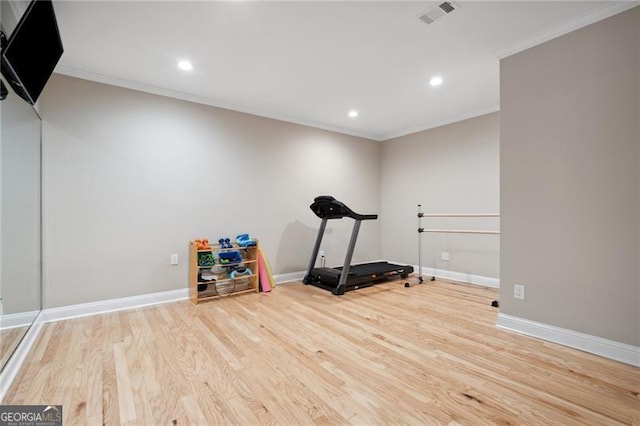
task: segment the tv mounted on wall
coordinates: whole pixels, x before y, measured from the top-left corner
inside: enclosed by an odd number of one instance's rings
[[[36,102],[64,51],[60,36],[53,6],[51,0],[32,0],[7,42],[2,46],[1,65],[2,73],[16,93],[32,105]]]

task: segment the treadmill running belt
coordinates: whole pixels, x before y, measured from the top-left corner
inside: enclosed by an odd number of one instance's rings
[[[399,265],[391,264],[385,261],[378,262],[374,262],[370,263],[360,264],[351,265],[349,269],[349,276],[355,275],[356,276],[366,276],[382,274],[395,271],[397,270]],[[341,266],[340,267],[336,267],[333,269],[341,270],[344,268]]]

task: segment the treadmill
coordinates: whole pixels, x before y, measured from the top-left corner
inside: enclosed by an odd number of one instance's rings
[[[415,270],[411,265],[398,265],[384,261],[352,265],[351,262],[361,222],[365,220],[376,220],[378,216],[374,214],[365,215],[354,212],[343,203],[330,196],[318,196],[310,206],[311,210],[322,220],[317,237],[307,272],[303,280],[303,284],[310,284],[330,291],[335,295],[341,295],[348,291],[371,286],[378,283],[399,277],[403,279]],[[345,217],[351,218],[355,221],[343,266],[332,268],[314,268],[317,258],[328,219],[341,219]]]

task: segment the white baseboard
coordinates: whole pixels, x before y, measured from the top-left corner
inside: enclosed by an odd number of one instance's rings
[[[297,272],[288,273],[276,275],[275,274],[274,279],[277,284],[279,284],[296,281],[302,281],[306,272],[304,271],[299,271]]]
[[[32,311],[28,312],[24,312],[11,314],[4,314],[0,319],[0,330],[6,330],[19,327],[27,327],[31,325],[37,317],[41,311]]]
[[[0,402],[1,404],[13,381],[17,375],[22,365],[38,336],[44,323],[42,312],[35,319],[27,332],[14,352],[5,365],[0,374]]]
[[[505,314],[499,313],[496,321],[496,325],[501,328],[570,347],[618,361],[640,367],[640,347],[630,345],[582,333]]]
[[[44,318],[44,322],[52,322],[67,319],[99,314],[116,311],[152,305],[173,302],[188,299],[188,288],[161,292],[108,300],[72,305],[54,308],[50,308],[43,310]]]
[[[494,278],[471,274],[444,270],[427,267],[422,267],[422,273],[423,277],[426,276],[439,278],[477,285],[499,289],[500,287],[500,282],[498,278]],[[414,269],[417,273],[419,269],[418,266],[414,265]]]

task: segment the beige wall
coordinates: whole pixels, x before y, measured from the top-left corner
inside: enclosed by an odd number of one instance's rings
[[[499,113],[494,113],[397,138],[383,142],[381,169],[381,212],[380,216],[382,249],[383,256],[391,260],[417,265],[417,205],[422,204],[424,213],[499,213]],[[495,278],[499,276],[499,236],[424,233],[423,238],[423,266],[449,271]],[[497,219],[425,219],[421,223],[426,228],[499,229]],[[450,253],[450,261],[441,261],[442,250]]]
[[[378,142],[81,80],[55,74],[41,97],[41,114],[43,121],[43,182],[45,308],[183,288],[187,285],[187,241],[200,237],[216,238],[247,232],[260,239],[276,275],[305,270],[320,220],[308,208],[316,195],[331,194],[359,212],[379,212],[379,170],[381,146]],[[350,221],[330,221],[324,243],[328,265],[340,264],[350,235]],[[362,225],[354,260],[361,261],[380,258],[378,221]],[[169,266],[170,253],[180,254],[180,266]]]
[[[187,241],[203,235],[212,239],[247,231],[260,238],[276,274],[305,270],[319,222],[307,207],[315,195],[332,194],[360,213],[380,213],[380,221],[363,223],[356,248],[354,262],[384,258],[416,265],[416,203],[425,203],[425,211],[494,212],[498,210],[498,114],[492,114],[382,143],[62,76],[55,74],[41,98],[43,133],[45,308],[181,288],[186,285]],[[498,277],[498,238],[430,235],[424,239],[425,266],[491,277]],[[323,245],[329,265],[341,265],[350,234],[352,221],[330,221]],[[462,227],[497,227],[497,221],[445,223]],[[168,266],[170,253],[179,253],[182,262],[176,267]],[[442,249],[451,253],[450,262],[439,261]]]
[[[501,61],[501,211],[502,215],[501,312],[507,314],[634,345],[640,345],[639,295],[640,165],[639,149],[640,145],[640,7],[584,28]],[[513,284],[526,285],[526,299],[522,301],[513,299]]]

